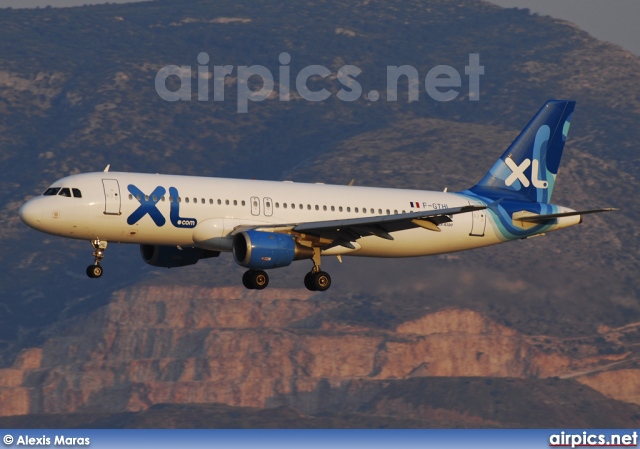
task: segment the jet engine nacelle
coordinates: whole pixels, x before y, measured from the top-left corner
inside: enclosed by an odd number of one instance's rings
[[[233,253],[236,263],[244,267],[252,269],[264,269],[284,267],[289,265],[295,260],[308,259],[313,257],[313,249],[309,247],[301,245],[290,235],[277,233],[250,230],[239,233],[235,236],[233,242]]]
[[[220,252],[206,250],[198,248],[180,248],[173,246],[151,245],[140,245],[140,251],[142,258],[147,264],[158,267],[179,267],[196,264],[201,259],[219,256]]]

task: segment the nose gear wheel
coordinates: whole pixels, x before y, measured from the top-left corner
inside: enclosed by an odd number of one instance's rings
[[[94,264],[88,266],[86,270],[87,276],[91,278],[97,278],[101,277],[103,273],[103,269],[100,264],[101,261],[104,257],[104,251],[106,250],[108,242],[99,239],[95,239],[91,241],[91,243],[94,249],[93,255],[94,259]]]

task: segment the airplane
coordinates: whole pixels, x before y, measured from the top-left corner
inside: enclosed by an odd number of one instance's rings
[[[236,263],[247,269],[241,280],[247,289],[264,289],[270,283],[266,269],[285,267],[298,260],[312,260],[313,266],[303,281],[310,291],[326,291],[331,285],[331,276],[321,269],[321,256],[406,257],[425,256],[465,250],[536,236],[581,223],[584,214],[618,210],[611,208],[578,211],[549,203],[575,106],[575,101],[549,100],[537,113],[479,183],[464,191],[446,192],[301,183],[151,174],[109,172],[109,166],[102,172],[78,174],[57,180],[41,195],[26,201],[18,215],[26,225],[43,232],[64,237],[91,241],[94,261],[85,271],[90,278],[100,278],[103,273],[102,262],[108,242],[139,244],[142,258],[147,264],[158,267],[183,267],[228,251],[232,253]]]

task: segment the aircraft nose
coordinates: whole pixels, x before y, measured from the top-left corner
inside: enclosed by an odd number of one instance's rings
[[[33,228],[37,228],[40,224],[42,219],[42,208],[40,202],[31,200],[28,201],[20,208],[19,213],[20,219],[27,225]]]

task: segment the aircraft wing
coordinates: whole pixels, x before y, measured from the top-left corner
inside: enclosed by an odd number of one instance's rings
[[[257,226],[240,226],[233,231],[232,235],[247,230],[261,230],[302,235],[315,237],[324,250],[337,246],[342,246],[352,249],[356,249],[351,243],[362,237],[369,236],[375,236],[389,240],[393,240],[391,233],[419,227],[440,233],[438,225],[452,221],[449,216],[479,210],[486,209],[486,206],[467,205],[459,207],[426,211],[421,211],[399,214],[368,217],[289,224]]]

